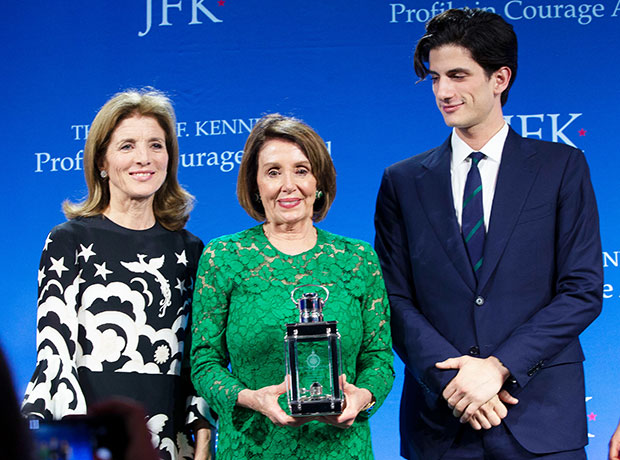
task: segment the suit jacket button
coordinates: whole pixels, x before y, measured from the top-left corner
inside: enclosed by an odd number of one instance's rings
[[[473,356],[477,356],[480,354],[480,350],[478,346],[471,346],[469,350],[469,354]]]
[[[481,296],[477,296],[475,300],[475,304],[478,306],[482,306],[485,302],[485,299]]]

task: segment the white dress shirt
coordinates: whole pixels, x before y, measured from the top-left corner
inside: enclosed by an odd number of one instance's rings
[[[485,230],[488,231],[493,200],[499,168],[501,163],[502,152],[509,129],[505,122],[504,125],[479,151],[486,155],[478,164],[482,185],[482,192]],[[451,138],[452,153],[450,171],[455,212],[459,226],[462,226],[462,215],[463,197],[466,180],[472,162],[469,156],[474,150],[470,147],[458,135],[454,128]]]

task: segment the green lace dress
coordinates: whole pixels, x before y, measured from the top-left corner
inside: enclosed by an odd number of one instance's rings
[[[193,305],[192,379],[198,392],[219,415],[218,460],[237,459],[351,459],[360,460],[373,458],[368,418],[381,405],[391,388],[394,379],[388,301],[377,256],[367,243],[343,237],[318,229],[316,247],[295,257],[283,253],[271,246],[260,225],[242,232],[213,240],[205,249],[199,263]],[[337,320],[341,338],[343,371],[348,381],[371,391],[377,400],[370,414],[361,413],[350,429],[342,429],[316,421],[297,427],[278,427],[262,414],[236,405],[238,393],[245,388],[256,389],[282,383],[285,374],[284,347],[285,324],[299,321],[299,312],[289,297],[296,286],[309,283],[326,285],[331,293],[324,309],[325,320]],[[286,409],[286,395],[282,395],[279,403]]]

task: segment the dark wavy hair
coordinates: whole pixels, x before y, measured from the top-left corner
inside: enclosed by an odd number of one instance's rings
[[[414,70],[421,79],[425,78],[430,72],[427,66],[430,50],[447,45],[456,45],[469,50],[473,59],[485,70],[487,77],[500,68],[505,66],[511,69],[511,78],[507,87],[501,95],[501,101],[502,107],[507,102],[509,91],[516,77],[517,69],[518,51],[517,38],[512,26],[497,14],[482,10],[465,8],[466,9],[451,9],[443,12],[432,18],[426,25],[426,34],[418,41],[414,55]]]
[[[323,192],[322,196],[316,199],[314,204],[313,221],[318,222],[324,218],[335,198],[336,192],[336,172],[331,157],[323,140],[312,128],[300,120],[275,113],[266,115],[259,120],[253,128],[246,142],[238,176],[237,187],[237,196],[240,204],[252,218],[261,221],[265,220],[265,212],[262,203],[253,198],[258,194],[257,174],[259,153],[266,142],[273,139],[279,139],[296,144],[309,160],[312,172],[317,182],[317,189]]]

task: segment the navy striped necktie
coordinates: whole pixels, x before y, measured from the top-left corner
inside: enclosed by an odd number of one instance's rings
[[[462,221],[462,233],[472,267],[478,280],[478,274],[483,262],[483,255],[485,236],[484,216],[482,196],[482,185],[480,173],[478,167],[479,161],[486,156],[480,152],[474,152],[469,155],[472,162],[466,180],[463,198]]]

